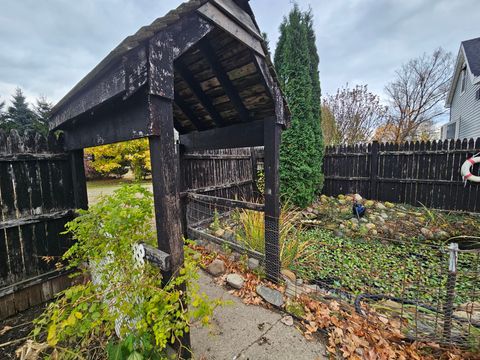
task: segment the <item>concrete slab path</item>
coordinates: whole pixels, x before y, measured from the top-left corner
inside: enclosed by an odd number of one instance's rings
[[[202,272],[199,282],[202,290],[212,299],[220,298],[224,300],[230,300],[233,304],[217,308],[210,327],[195,326],[191,331],[192,345],[196,360],[267,360],[271,359],[278,360],[313,360],[328,359],[324,345],[319,341],[307,341],[295,326],[286,326],[280,321],[284,315],[258,306],[245,305],[240,299],[230,294],[223,288],[215,284],[210,276]]]

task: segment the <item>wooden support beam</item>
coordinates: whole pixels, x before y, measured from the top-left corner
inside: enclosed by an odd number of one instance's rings
[[[186,83],[191,91],[192,91],[217,126],[225,125],[223,119],[214,106],[212,101],[205,93],[202,89],[200,85],[188,68],[178,59],[175,64],[175,68]]]
[[[215,205],[226,208],[239,208],[246,209],[263,212],[265,208],[264,204],[253,203],[236,200],[234,200],[218,197],[206,195],[198,194],[190,192],[187,196],[192,200],[213,205]]]
[[[199,48],[202,54],[210,65],[216,78],[217,78],[223,89],[229,98],[236,110],[238,114],[241,121],[246,122],[250,121],[250,115],[248,109],[247,109],[229,77],[217,57],[214,50],[210,44],[206,41],[199,42]]]
[[[209,2],[206,3],[197,10],[200,13],[208,19],[209,19],[221,28],[249,47],[261,56],[265,56],[261,43],[256,34],[252,34],[247,27],[242,26],[241,22],[237,23],[231,19],[231,15],[223,7],[222,9]]]
[[[176,91],[174,95],[175,101],[175,103],[178,107],[183,113],[193,124],[197,130],[204,130],[208,128],[202,123],[191,109],[190,107],[182,98]]]
[[[279,87],[277,83],[274,79],[270,72],[269,67],[265,59],[255,54],[253,57],[254,62],[257,69],[262,75],[262,81],[265,87],[274,103],[275,107],[275,111],[276,121],[280,123],[284,128],[288,126],[289,122],[289,115],[285,111],[285,104],[283,96]]]
[[[70,152],[70,162],[72,171],[71,172],[72,176],[73,192],[76,209],[88,209],[88,198],[86,182],[86,176],[84,166],[84,153],[83,148],[79,150],[75,150]]]
[[[66,150],[74,150],[89,147],[107,144],[114,142],[125,141],[157,134],[154,133],[160,129],[154,127],[149,116],[149,112],[147,100],[147,96],[143,93],[139,91],[128,99],[124,100],[118,98],[108,106],[96,111],[92,111],[80,117],[73,127],[68,127],[64,129],[65,137],[65,146]]]
[[[68,94],[64,97],[66,98],[70,96],[69,100],[61,100],[54,108],[53,115],[48,125],[51,131],[73,118],[91,109],[96,107],[110,99],[124,93],[126,89],[126,85],[125,74],[122,62],[119,61],[95,81],[93,85],[83,90],[81,94],[76,94],[71,96],[69,94],[75,92],[75,88]]]
[[[263,263],[264,261],[264,255],[259,252],[253,250],[247,249],[243,247],[237,243],[228,241],[229,240],[219,238],[200,230],[196,229],[192,227],[188,227],[188,235],[190,239],[206,240],[215,243],[219,245],[228,245],[229,248],[241,254],[246,254],[250,257],[252,257],[258,260]]]
[[[281,126],[275,118],[271,118],[265,121],[265,147],[264,151],[265,187],[264,197],[265,201],[265,265],[267,277],[272,281],[277,282],[279,279],[281,267],[280,256],[279,231],[280,203],[279,180],[279,153],[281,137]]]
[[[184,146],[187,151],[214,149],[222,149],[248,147],[263,146],[264,142],[264,121],[262,120],[251,122],[243,123],[221,128],[216,128],[199,132],[193,132],[180,136],[180,144]]]
[[[22,153],[20,154],[10,154],[0,155],[0,162],[9,162],[40,161],[53,161],[51,160],[57,161],[57,160],[61,161],[65,161],[69,159],[67,152],[63,154],[61,153]]]
[[[160,126],[162,130],[159,135],[149,137],[150,150],[155,211],[155,218],[157,233],[158,248],[171,255],[171,271],[165,274],[166,279],[176,274],[183,264],[184,258],[180,211],[180,205],[178,171],[177,158],[174,134],[172,102],[156,96],[150,96],[150,110],[153,122]]]
[[[145,260],[149,261],[153,265],[157,267],[162,271],[167,272],[171,270],[171,258],[170,254],[164,252],[145,243],[139,244],[143,247]]]
[[[71,217],[75,213],[74,209],[68,209],[66,210],[61,210],[48,213],[44,213],[37,215],[25,216],[17,219],[7,220],[0,222],[0,230],[9,229],[7,228],[17,227],[21,226],[34,224],[46,221],[59,219],[67,217]]]

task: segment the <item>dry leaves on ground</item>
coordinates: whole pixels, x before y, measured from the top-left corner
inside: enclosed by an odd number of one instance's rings
[[[297,300],[304,306],[305,314],[302,319],[303,333],[306,338],[311,340],[316,332],[321,329],[326,331],[328,335],[327,349],[332,355],[351,360],[439,360],[480,360],[480,354],[467,352],[456,348],[443,348],[435,343],[412,342],[405,338],[401,331],[401,325],[400,320],[380,315],[369,309],[369,315],[365,317],[358,314],[353,307],[348,304],[330,300],[326,303],[315,300],[305,295],[300,295]],[[225,262],[228,273],[237,273],[243,276],[245,280],[245,286],[240,290],[232,290],[231,293],[241,298],[245,304],[268,306],[256,293],[256,287],[263,282],[259,276],[249,271],[242,264],[232,261],[231,257],[219,253],[217,257]],[[201,266],[206,267],[214,259],[204,247],[192,246],[195,250],[202,253]],[[264,284],[283,292],[284,288],[271,283]],[[217,279],[219,285],[225,285],[225,276]]]

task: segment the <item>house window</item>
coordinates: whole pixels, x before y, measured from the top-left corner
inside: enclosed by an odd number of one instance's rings
[[[446,139],[455,139],[456,131],[456,122],[455,122],[448,124],[447,127],[446,135]]]
[[[466,84],[466,69],[465,65],[462,69],[461,82],[461,92],[462,94],[465,90]]]
[[[476,100],[480,100],[480,87],[476,92]]]

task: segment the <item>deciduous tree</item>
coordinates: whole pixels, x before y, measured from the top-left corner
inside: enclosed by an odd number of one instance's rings
[[[425,54],[409,61],[396,71],[396,77],[385,89],[390,101],[390,107],[389,122],[395,130],[393,138],[394,142],[401,142],[415,138],[424,125],[434,121],[437,117],[443,114],[446,110],[443,106],[443,102],[448,91],[452,72],[453,62],[452,54],[439,47],[430,55]]]
[[[341,143],[351,144],[369,141],[372,137],[376,128],[380,126],[386,122],[387,108],[380,103],[380,98],[376,95],[368,91],[368,85],[357,85],[353,88],[349,88],[347,84],[344,88],[338,89],[336,94],[327,96],[323,101],[324,108],[328,108],[335,121],[336,137]]]

